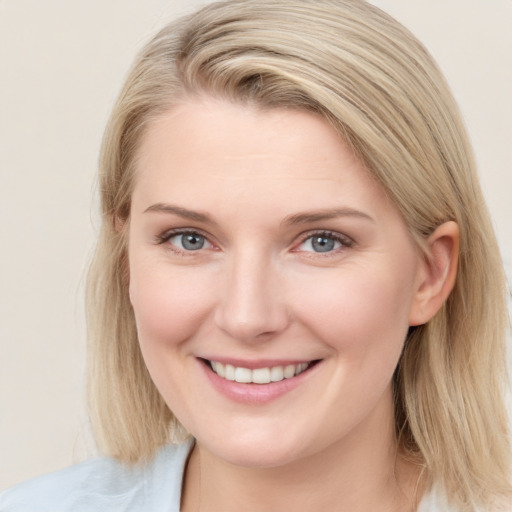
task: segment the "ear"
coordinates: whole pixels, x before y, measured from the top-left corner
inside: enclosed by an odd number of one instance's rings
[[[409,324],[412,326],[425,324],[437,313],[447,299],[455,284],[459,251],[459,232],[458,225],[452,220],[439,226],[427,240],[427,254],[421,263],[418,273],[418,282],[409,317]]]

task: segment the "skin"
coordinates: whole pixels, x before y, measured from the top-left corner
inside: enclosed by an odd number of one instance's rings
[[[279,109],[263,111],[207,97],[182,102],[150,125],[141,143],[129,224],[130,298],[134,309],[142,353],[155,384],[173,412],[197,441],[187,467],[182,502],[183,511],[278,510],[370,511],[413,510],[418,469],[398,458],[394,431],[391,381],[409,326],[425,322],[437,311],[453,285],[457,244],[456,225],[445,223],[429,240],[432,259],[423,258],[414,245],[399,212],[325,120],[307,112]],[[293,359],[303,361],[319,360],[294,389],[268,402],[255,404],[234,402],[212,386],[201,358],[218,360],[226,357],[249,361]],[[183,248],[183,235],[172,230],[195,232],[204,247],[194,251]],[[318,235],[334,243],[331,251],[317,253],[310,237]]]

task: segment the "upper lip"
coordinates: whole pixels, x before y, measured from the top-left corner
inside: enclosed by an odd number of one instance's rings
[[[245,368],[253,370],[254,369],[280,366],[295,365],[303,363],[310,363],[319,359],[265,359],[249,360],[225,357],[206,356],[199,358],[209,361],[219,362],[225,365],[228,364],[236,367]]]

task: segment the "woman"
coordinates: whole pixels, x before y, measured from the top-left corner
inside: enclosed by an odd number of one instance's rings
[[[459,114],[442,76],[422,46],[398,22],[361,0],[249,0],[216,3],[163,29],[139,56],[114,109],[103,143],[100,174],[103,226],[89,281],[91,340],[91,415],[100,447],[109,458],[92,461],[8,491],[0,500],[1,510],[137,510],[228,511],[232,510],[433,511],[510,510],[508,427],[502,393],[505,380],[505,286],[496,245]]]

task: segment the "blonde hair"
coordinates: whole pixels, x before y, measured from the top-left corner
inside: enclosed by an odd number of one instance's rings
[[[428,485],[437,484],[460,510],[471,511],[482,505],[489,511],[509,490],[510,449],[504,400],[506,307],[505,284],[498,248],[479,186],[471,150],[458,110],[442,75],[425,49],[405,28],[383,12],[361,0],[232,0],[211,5],[166,27],[141,51],[123,88],[108,123],[101,152],[99,185],[103,220],[96,254],[89,273],[90,379],[90,411],[99,444],[105,452],[129,463],[150,459],[161,445],[185,435],[152,383],[139,349],[133,313],[128,296],[128,269],[125,227],[129,219],[131,192],[139,142],[148,124],[186,96],[206,94],[265,109],[273,107],[303,109],[323,115],[349,144],[399,208],[419,248],[426,252],[425,239],[444,221],[455,220],[460,228],[459,270],[455,288],[439,313],[427,325],[411,328],[395,377],[396,430],[402,452],[423,466]]]

